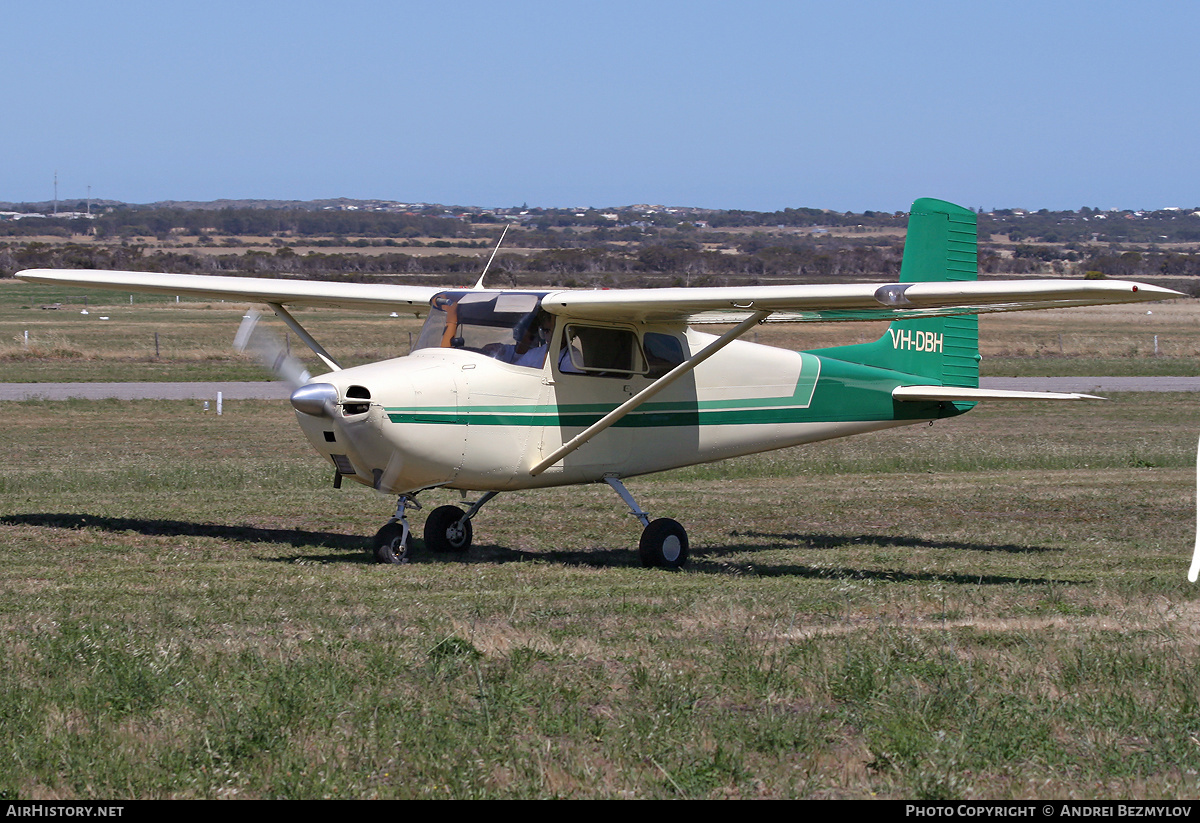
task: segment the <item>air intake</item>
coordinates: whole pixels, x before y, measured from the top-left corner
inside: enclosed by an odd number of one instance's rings
[[[343,403],[343,412],[347,416],[366,413],[370,407],[369,402],[365,403],[354,403],[350,400],[364,400],[369,401],[371,398],[371,393],[366,387],[355,385],[351,385],[346,391],[346,399]]]

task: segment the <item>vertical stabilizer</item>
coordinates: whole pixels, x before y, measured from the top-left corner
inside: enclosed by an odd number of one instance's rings
[[[978,321],[975,315],[920,318],[893,322],[883,337],[873,343],[816,350],[812,352],[821,356],[920,376],[947,386],[978,387]],[[923,198],[915,201],[911,209],[901,269],[900,282],[931,282],[970,281],[977,279],[977,249],[976,216],[969,210],[941,200]]]

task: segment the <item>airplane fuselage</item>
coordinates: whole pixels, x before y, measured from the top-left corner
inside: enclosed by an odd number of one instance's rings
[[[423,348],[405,357],[350,368],[313,378],[312,383],[336,386],[339,405],[320,415],[296,411],[301,426],[314,448],[333,462],[343,476],[397,495],[435,486],[478,491],[501,491],[595,482],[607,476],[627,477],[919,422],[960,413],[966,408],[950,404],[893,402],[890,390],[906,382],[904,374],[737,340],[542,473],[532,474],[532,468],[568,440],[654,381],[653,375],[634,372],[573,373],[553,356],[537,369],[506,363],[477,352],[451,348]],[[648,334],[677,340],[682,357],[691,357],[714,339],[712,335],[675,328],[628,328],[649,348]]]

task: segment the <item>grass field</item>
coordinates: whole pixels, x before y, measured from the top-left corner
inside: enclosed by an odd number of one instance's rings
[[[147,296],[82,295],[75,290],[30,285],[17,281],[0,281],[0,382],[259,380],[267,377],[251,359],[232,352],[232,340],[246,306],[220,303],[182,302]],[[1190,299],[1157,304],[988,315],[980,318],[982,374],[992,376],[1160,375],[1191,376],[1200,374],[1200,317]],[[406,354],[421,325],[416,318],[358,312],[313,310],[297,312],[298,319],[345,366]],[[884,335],[885,324],[876,323],[765,325],[746,339],[796,350],[870,341]],[[325,370],[293,336],[293,351],[307,359],[314,373]],[[271,318],[281,337],[287,334],[281,322]],[[41,306],[62,305],[56,310],[41,310]]]
[[[476,546],[462,563],[419,554],[406,566],[371,565],[362,547],[395,503],[361,487],[332,490],[330,472],[305,446],[286,403],[229,402],[221,418],[185,402],[36,402],[3,404],[9,459],[0,480],[0,796],[8,798],[749,798],[1194,798],[1200,791],[1200,605],[1185,577],[1194,534],[1194,464],[1200,399],[1192,395],[1117,396],[1108,403],[986,407],[957,419],[630,481],[631,490],[654,516],[674,516],[690,529],[694,562],[680,574],[644,569],[636,564],[637,525],[607,486],[500,495],[476,519]],[[430,493],[425,510],[457,496]]]

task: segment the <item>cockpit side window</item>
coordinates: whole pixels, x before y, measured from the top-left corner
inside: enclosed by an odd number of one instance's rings
[[[636,333],[630,329],[615,327],[602,327],[568,324],[564,333],[561,353],[559,359],[559,370],[564,373],[586,374],[610,377],[626,377],[645,371]]]

